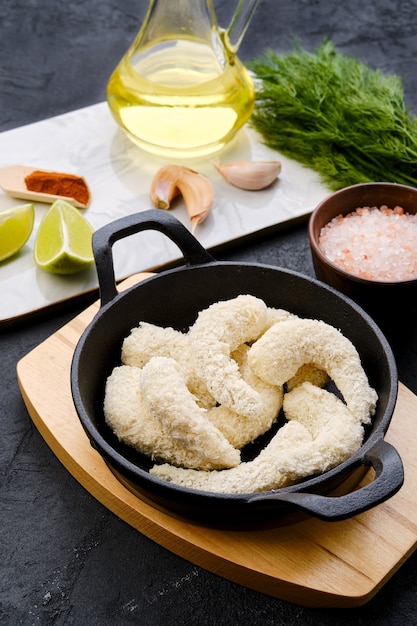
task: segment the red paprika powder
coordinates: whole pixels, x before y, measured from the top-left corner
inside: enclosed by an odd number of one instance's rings
[[[48,172],[40,170],[35,170],[25,177],[25,183],[28,191],[44,193],[71,198],[83,205],[88,206],[90,199],[90,194],[89,189],[84,179],[76,175],[56,172]]]

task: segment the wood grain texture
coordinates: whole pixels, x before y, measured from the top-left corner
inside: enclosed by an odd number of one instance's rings
[[[310,518],[297,523],[272,529],[228,530],[208,528],[176,519],[148,505],[125,488],[110,471],[98,453],[91,447],[79,421],[72,400],[70,382],[70,370],[73,351],[79,337],[98,309],[96,302],[20,360],[17,367],[20,389],[31,417],[44,439],[69,472],[101,503],[137,530],[174,553],[220,576],[275,597],[306,606],[319,607],[351,607],[363,605],[376,593],[415,549],[417,544],[417,459],[415,454],[417,435],[415,424],[417,412],[417,397],[400,383],[399,398],[387,437],[399,452],[405,465],[405,482],[400,491],[386,502],[363,514],[342,522],[325,522]],[[124,289],[144,277],[141,273],[122,283]],[[361,484],[373,479],[369,473]]]

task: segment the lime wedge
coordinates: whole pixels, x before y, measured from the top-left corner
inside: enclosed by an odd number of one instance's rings
[[[54,202],[43,218],[39,226],[35,241],[34,254],[35,263],[42,269],[55,274],[74,274],[84,269],[93,263],[92,238],[93,228],[79,210],[69,203],[59,199]]]
[[[32,232],[34,224],[34,208],[33,204],[27,204],[0,211],[0,262],[16,254],[25,244],[29,238]]]

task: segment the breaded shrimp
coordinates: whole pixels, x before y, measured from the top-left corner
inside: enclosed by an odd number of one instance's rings
[[[205,383],[195,373],[192,359],[190,355],[190,343],[188,335],[169,327],[162,327],[146,322],[141,322],[138,327],[132,329],[130,335],[124,339],[122,346],[122,363],[142,368],[153,356],[161,356],[174,358],[180,364],[187,378],[187,385],[192,393],[196,396],[199,405],[205,408],[210,408],[216,405],[216,402],[209,392]]]
[[[283,388],[269,385],[256,376],[248,365],[247,358],[249,347],[245,343],[236,350],[231,355],[238,365],[243,380],[260,394],[261,402],[261,409],[255,417],[246,417],[236,413],[227,407],[220,405],[207,411],[207,419],[217,427],[234,447],[240,449],[267,431],[277,419],[279,412],[282,407],[283,393]]]
[[[243,343],[252,341],[259,337],[266,325],[267,307],[263,301],[250,295],[242,295],[233,299],[213,304],[206,309],[200,312],[197,319],[189,332],[195,371],[198,377],[204,380],[210,392],[218,403],[243,416],[250,417],[257,417],[262,407],[262,401],[259,393],[243,380],[240,374],[238,364],[231,357],[231,353]]]
[[[155,465],[149,470],[151,474],[169,482],[173,482],[183,487],[210,492],[233,494],[258,492],[281,488],[291,484],[288,478],[279,471],[279,467],[292,449],[302,446],[311,440],[311,436],[305,428],[296,422],[291,422],[284,425],[254,460],[249,462],[244,462],[234,468],[217,471],[203,471],[179,468],[169,464]]]
[[[329,381],[329,377],[326,372],[309,363],[307,363],[299,368],[294,377],[286,382],[287,391],[307,380],[321,387],[325,386]],[[292,319],[300,319],[296,314],[291,313],[284,309],[279,309],[268,307],[267,312],[267,322],[262,334],[271,328],[274,324]]]
[[[162,327],[146,322],[141,322],[138,327],[132,329],[129,335],[123,340],[121,359],[123,364],[130,365],[142,368],[153,356],[164,356],[174,358],[183,363],[188,360],[188,340],[187,335],[170,327]]]
[[[115,368],[107,379],[105,391],[104,406],[105,421],[121,441],[153,459],[167,462],[187,467],[199,467],[200,459],[195,457],[194,453],[176,442],[166,434],[158,420],[151,415],[145,403],[140,389],[141,369],[133,366],[122,365]]]
[[[328,373],[343,396],[349,410],[360,423],[368,424],[375,411],[377,396],[375,390],[371,388],[360,361],[359,354],[351,342],[338,330],[322,321],[309,319],[295,319],[278,323],[271,327],[251,348],[248,355],[249,363],[257,375],[270,384],[282,385],[294,376],[301,366],[307,363],[312,364]]]
[[[186,386],[186,379],[179,365],[174,359],[166,357],[152,357],[141,371],[140,386],[144,400],[152,417],[159,422],[165,434],[179,446],[187,450],[188,455],[192,456],[193,462],[190,466],[206,469],[233,467],[240,463],[240,453],[229,443],[225,437],[206,417],[206,411],[197,405],[194,397]]]
[[[306,382],[294,388],[290,393],[285,394],[283,405],[285,415],[288,420],[297,422],[305,427],[311,435],[312,441],[304,446],[293,449],[291,454],[286,457],[280,466],[280,470],[293,481],[315,474],[322,473],[338,465],[353,455],[361,446],[364,434],[364,429],[362,425],[351,413],[344,403],[335,394]]]

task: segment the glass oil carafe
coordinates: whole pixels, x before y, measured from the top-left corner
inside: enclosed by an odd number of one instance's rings
[[[136,38],[112,74],[107,87],[108,104],[116,120],[132,140],[143,149],[154,154],[176,158],[196,158],[215,152],[227,144],[250,117],[253,110],[255,97],[252,79],[236,54],[258,0],[240,0],[228,30],[218,28],[212,0],[151,0],[144,22]]]

